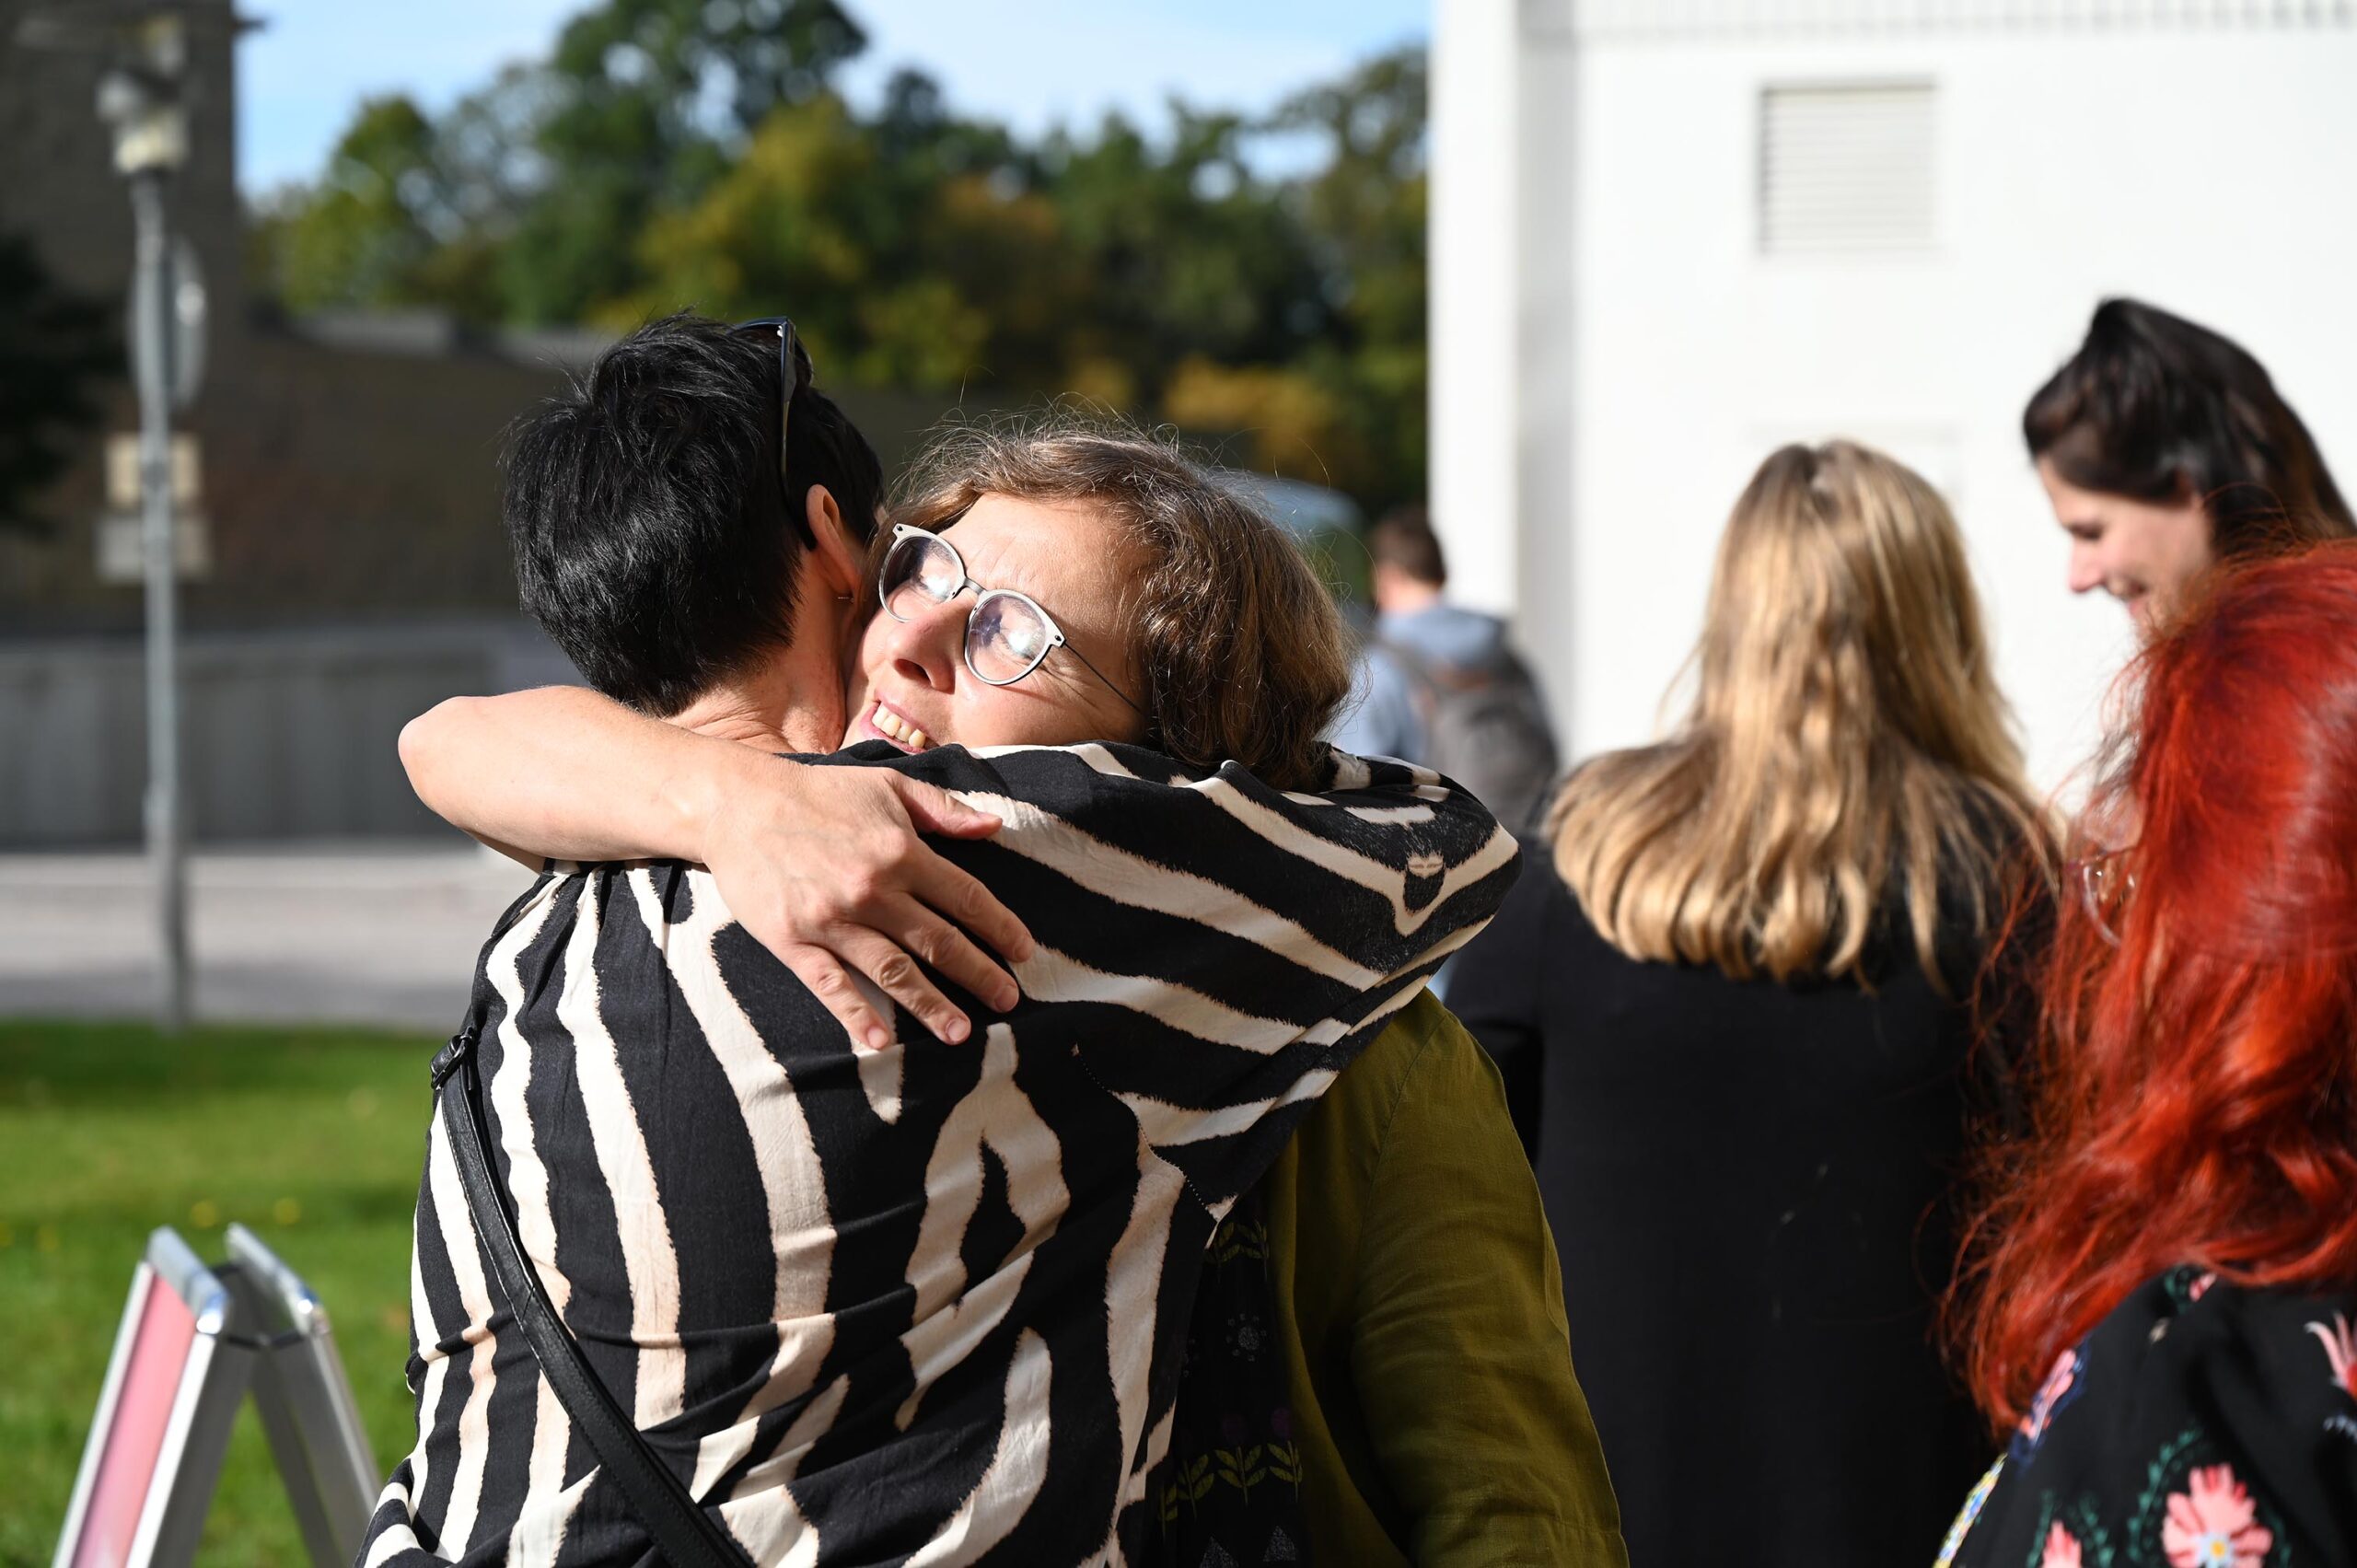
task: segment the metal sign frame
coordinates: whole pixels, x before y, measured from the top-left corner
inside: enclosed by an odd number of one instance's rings
[[[226,1237],[231,1263],[221,1273],[268,1338],[253,1367],[251,1388],[264,1430],[311,1557],[322,1568],[343,1568],[356,1560],[383,1475],[378,1471],[324,1307],[310,1287],[245,1226],[232,1223]]]
[[[345,1568],[356,1556],[380,1479],[324,1309],[310,1287],[244,1225],[229,1226],[227,1262],[208,1268],[175,1231],[159,1227],[136,1270],[53,1561],[53,1568],[186,1568],[193,1557],[238,1409],[250,1391],[311,1560],[319,1568]],[[90,1536],[106,1523],[91,1517],[110,1462],[142,1463],[148,1456],[117,1447],[125,1388],[155,1295],[169,1291],[191,1324],[168,1418],[152,1458],[127,1547]]]
[[[253,1352],[234,1338],[235,1298],[175,1231],[161,1227],[151,1235],[145,1257],[138,1264],[56,1553],[54,1568],[128,1568],[186,1563],[192,1559],[249,1376]],[[136,1463],[143,1455],[111,1451],[125,1388],[153,1294],[168,1290],[191,1318],[190,1335],[168,1417],[154,1455],[127,1550],[120,1558],[104,1553],[108,1542],[87,1538],[95,1523],[90,1515],[108,1460]]]

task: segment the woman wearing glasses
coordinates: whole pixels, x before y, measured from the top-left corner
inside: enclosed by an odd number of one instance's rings
[[[1148,1550],[1158,1562],[1308,1561],[1359,1565],[1623,1564],[1608,1480],[1566,1351],[1559,1283],[1537,1193],[1492,1069],[1469,1037],[1424,993],[1337,1079],[1258,1188],[1239,1202],[1208,1250],[1164,1469],[1150,1482]],[[1312,788],[1329,756],[1318,738],[1348,686],[1331,605],[1297,598],[1303,565],[1286,537],[1168,447],[1081,429],[1011,435],[956,431],[922,459],[876,564],[876,608],[846,661],[846,745],[881,744],[903,752],[1129,741],[1202,768],[1234,760],[1278,788]],[[668,850],[747,879],[797,827],[798,807],[772,769],[756,783],[734,758],[586,694],[538,692],[468,703],[419,722],[403,749],[430,806],[486,839],[523,843],[561,819],[572,855],[617,832],[616,854]],[[1203,883],[1204,912],[1248,945],[1299,930],[1298,878],[1263,850],[1268,881],[1248,903]],[[616,821],[615,802],[685,796],[711,803],[675,844],[647,842],[660,823]],[[466,758],[528,756],[544,784],[531,817]],[[1121,848],[1151,861],[1176,847],[1142,841]],[[1280,825],[1244,821],[1237,842]]]
[[[2246,1568],[2357,1562],[2357,544],[2328,543],[2301,554],[2228,569],[2138,658],[2136,710],[2098,777],[2093,816],[2138,824],[2132,844],[2086,860],[2043,964],[2033,1131],[1991,1160],[1959,1342],[1977,1397],[2007,1447],[1958,1519],[1943,1563],[2068,1568],[2110,1563]]]
[[[1632,1562],[1664,1568],[1925,1562],[1953,1506],[1945,1497],[1987,1464],[1985,1434],[1933,1344],[1933,1315],[1952,1253],[1944,1215],[1975,1111],[1972,994],[1987,933],[2006,907],[2003,863],[2045,836],[1991,668],[1962,540],[1941,498],[1915,473],[1873,450],[1837,442],[1772,453],[1737,500],[1718,551],[1689,717],[1661,744],[1596,758],[1572,774],[1549,819],[1551,862],[1530,861],[1495,923],[1459,957],[1449,1001],[1502,1062],[1535,1062],[1541,1109],[1536,1164],[1564,1269],[1573,1347],[1611,1465]]]

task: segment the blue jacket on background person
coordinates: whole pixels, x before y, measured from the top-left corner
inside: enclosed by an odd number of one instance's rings
[[[1421,679],[1394,649],[1403,649],[1435,666],[1488,671],[1517,664],[1507,643],[1507,627],[1501,618],[1436,600],[1418,610],[1380,612],[1361,662],[1353,707],[1347,711],[1330,739],[1337,748],[1354,754],[1391,757],[1422,764],[1430,742],[1420,700]]]
[[[1546,704],[1531,672],[1511,646],[1504,620],[1445,602],[1446,567],[1439,541],[1421,506],[1389,513],[1369,531],[1373,596],[1378,615],[1361,656],[1353,701],[1329,739],[1353,754],[1396,758],[1440,772],[1480,799],[1517,834],[1532,830],[1560,772],[1559,759]]]

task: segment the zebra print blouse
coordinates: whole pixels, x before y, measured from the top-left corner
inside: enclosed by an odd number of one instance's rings
[[[759,1564],[1130,1563],[1145,1527],[1145,1480],[1163,1452],[1201,1251],[1229,1204],[1272,1161],[1310,1102],[1493,912],[1514,875],[1515,844],[1474,799],[1427,772],[1334,755],[1328,794],[1276,793],[1237,767],[1200,773],[1132,748],[938,749],[910,759],[873,743],[827,761],[900,767],[1004,819],[993,840],[941,844],[1027,922],[1039,948],[1017,970],[1025,1000],[983,1026],[966,1045],[942,1045],[901,1015],[891,1048],[860,1052],[798,982],[731,920],[704,872],[671,862],[555,868],[521,899],[482,957],[476,984],[493,1160],[517,1208],[523,1243],[598,1372],[656,1450]],[[361,1568],[453,1561],[558,1567],[645,1561],[650,1542],[570,1424],[500,1306],[437,1119],[431,1128],[413,1239],[412,1362],[420,1437],[381,1493]]]

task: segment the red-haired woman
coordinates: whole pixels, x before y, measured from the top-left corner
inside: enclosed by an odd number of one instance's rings
[[[2139,658],[2136,716],[2100,783],[2088,821],[2135,824],[2127,847],[2075,865],[2083,897],[2064,899],[2044,986],[2039,1103],[2032,1134],[2000,1165],[1963,1330],[1975,1396],[2008,1439],[2007,1451],[1968,1500],[1940,1562],[1980,1568],[2357,1563],[2357,542],[2235,569]]]

